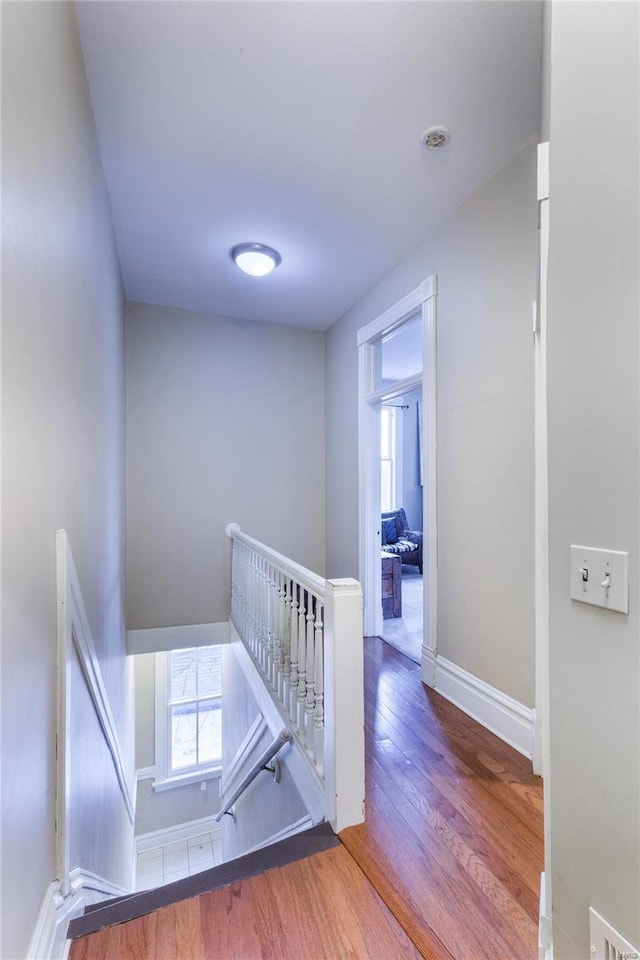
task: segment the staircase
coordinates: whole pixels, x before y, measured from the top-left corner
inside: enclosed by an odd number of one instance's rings
[[[221,960],[263,960],[268,957],[280,960],[336,960],[346,957],[376,960],[417,960],[421,956],[338,838],[324,825],[191,879],[204,888],[197,894],[182,880],[172,885],[172,897],[179,889],[185,898],[140,916],[139,910],[152,908],[152,892],[118,900],[88,913],[74,923],[70,960]],[[123,914],[137,917],[120,923]],[[96,927],[96,933],[80,933]]]
[[[211,892],[273,869],[339,846],[340,842],[328,824],[323,823],[304,832],[247,855],[193,875],[153,889],[112,899],[88,906],[82,916],[70,922],[68,939],[75,940],[116,924],[122,924],[176,903]]]
[[[232,582],[227,674],[236,699],[259,713],[247,732],[245,710],[239,715],[243,724],[227,723],[229,753],[226,757],[224,741],[219,820],[225,819],[226,856],[232,858],[218,866],[154,889],[133,893],[91,906],[69,924],[72,960],[127,957],[126,940],[142,936],[148,948],[132,952],[134,957],[235,957],[230,945],[221,952],[219,936],[210,951],[203,949],[212,914],[218,915],[217,934],[224,929],[231,945],[243,940],[247,930],[271,912],[261,905],[256,916],[240,907],[238,901],[253,902],[259,891],[278,877],[268,899],[280,902],[283,879],[290,878],[290,892],[279,908],[288,925],[295,924],[299,941],[306,927],[320,924],[318,910],[327,914],[321,925],[331,929],[333,916],[343,913],[344,942],[334,944],[330,957],[349,955],[368,931],[353,919],[369,911],[380,922],[382,939],[393,952],[402,941],[402,956],[411,956],[404,935],[337,836],[339,830],[362,821],[364,789],[362,603],[360,584],[353,580],[327,581],[245,534],[235,523],[225,529],[232,545]],[[199,927],[201,943],[181,952],[173,941],[157,949],[146,942],[157,937],[156,926]],[[302,801],[307,814],[301,820],[298,808],[293,826],[306,821],[317,825],[265,847],[263,829],[272,840],[287,832],[293,805]],[[280,795],[269,793],[264,779],[256,780],[262,770],[271,770],[278,784],[281,770],[286,771]],[[194,921],[206,899],[206,921]],[[307,945],[301,955],[313,957]],[[232,824],[222,815],[231,813]]]

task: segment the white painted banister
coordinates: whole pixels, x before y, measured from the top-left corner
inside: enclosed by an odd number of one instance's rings
[[[362,592],[360,583],[352,579],[328,580],[325,601],[324,663],[325,679],[325,794],[328,806],[328,817],[336,832],[364,820],[364,690],[362,624]]]
[[[232,542],[231,619],[300,750],[324,788],[326,817],[337,831],[364,820],[364,709],[362,619],[362,590],[357,580],[326,580],[244,533],[238,524],[229,524],[224,530]]]

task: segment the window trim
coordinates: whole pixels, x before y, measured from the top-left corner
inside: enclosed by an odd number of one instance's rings
[[[155,777],[153,783],[153,790],[158,792],[208,780],[220,778],[222,769],[221,760],[214,764],[204,765],[179,772],[172,773],[170,767],[170,716],[169,703],[170,661],[173,650],[155,652]],[[220,646],[217,644],[209,644],[206,646]],[[184,649],[177,647],[173,649]]]
[[[396,404],[387,403],[383,400],[381,406],[380,467],[385,460],[391,464],[391,505],[385,507],[381,505],[381,512],[397,510],[402,507],[403,477],[402,473],[403,461],[403,435],[404,427],[403,410]],[[382,458],[382,421],[383,411],[388,411],[390,423],[390,442],[391,456],[387,458]],[[402,397],[394,398],[402,401]]]

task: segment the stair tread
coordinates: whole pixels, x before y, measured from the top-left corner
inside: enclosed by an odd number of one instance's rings
[[[94,905],[82,916],[71,921],[67,935],[68,939],[77,939],[108,926],[125,922],[147,914],[176,902],[210,892],[238,881],[340,845],[340,841],[329,824],[324,822],[308,830],[246,855],[193,875],[153,889],[116,898]]]

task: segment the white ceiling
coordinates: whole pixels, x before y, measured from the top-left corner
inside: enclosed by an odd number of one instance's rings
[[[128,299],[325,330],[538,132],[539,110],[540,4],[526,0],[449,0],[414,2],[329,2],[325,0],[201,2],[81,0],[77,4],[80,33]],[[279,249],[284,261],[273,274],[261,281],[241,274],[228,258],[229,247],[241,241],[261,241]],[[431,124],[445,124],[453,131],[450,143],[439,152],[422,147],[421,134]]]

